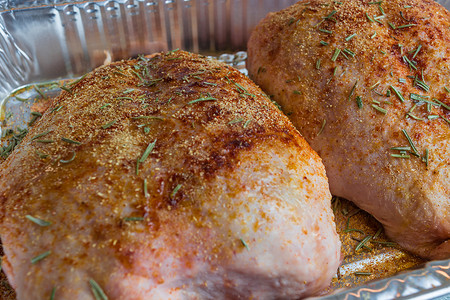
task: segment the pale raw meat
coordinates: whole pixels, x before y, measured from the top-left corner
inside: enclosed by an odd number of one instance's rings
[[[287,119],[251,81],[239,72],[219,62],[181,51],[174,51],[148,58],[118,62],[95,70],[58,97],[11,156],[3,163],[0,172],[1,234],[5,255],[3,267],[19,299],[49,299],[54,288],[56,299],[93,299],[92,286],[99,287],[109,299],[293,299],[317,293],[328,285],[339,264],[340,246],[330,205],[331,196],[322,162]],[[101,290],[93,288],[102,300]]]
[[[378,219],[383,224],[387,234],[405,248],[423,257],[439,259],[450,257],[450,13],[443,7],[430,0],[360,1],[356,0],[334,1],[301,1],[286,10],[268,15],[255,29],[248,44],[248,67],[251,78],[279,103],[301,133],[323,159],[332,193],[349,199]]]

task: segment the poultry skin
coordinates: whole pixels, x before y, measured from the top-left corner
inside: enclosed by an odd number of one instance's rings
[[[205,57],[181,51],[171,51],[148,57],[122,61],[100,67],[65,88],[2,166],[0,174],[1,225],[0,232],[5,254],[3,267],[19,299],[71,299],[156,299],[293,299],[315,294],[328,285],[339,265],[340,245],[330,204],[331,197],[323,163],[290,122],[257,86],[235,69]]]
[[[349,199],[381,221],[387,235],[406,249],[425,258],[442,259],[450,257],[450,54],[450,12],[432,0],[363,1],[357,0],[335,1],[312,0],[300,2],[280,12],[270,14],[254,29],[248,44],[248,74],[268,95],[272,95],[297,128],[323,160],[326,170],[332,194]]]

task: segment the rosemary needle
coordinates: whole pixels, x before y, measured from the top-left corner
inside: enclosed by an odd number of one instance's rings
[[[75,158],[76,157],[76,153],[74,150],[72,157],[67,160],[60,159],[59,161],[62,163],[64,163],[64,164],[72,162]]]
[[[35,264],[45,258],[51,254],[51,251],[47,251],[31,259],[31,263],[34,264]]]
[[[357,251],[363,247],[371,238],[372,240],[372,235],[369,235],[367,236],[356,246],[355,251]]]
[[[29,220],[38,225],[44,227],[51,225],[52,223],[39,218],[34,217],[30,215],[26,215],[25,217]]]
[[[93,293],[96,300],[108,300],[108,298],[98,283],[92,279],[90,279],[89,282],[91,289],[92,293]]]
[[[240,240],[243,246],[249,251],[250,250],[248,245],[241,237]]]
[[[182,184],[178,184],[174,189],[171,194],[170,197],[173,198],[174,198],[177,193],[182,186]]]
[[[149,143],[149,144],[143,154],[139,160],[139,163],[141,163],[145,161],[148,157],[149,155],[152,151],[153,150],[157,140],[156,138],[153,142]]]
[[[51,132],[52,132],[52,130],[48,130],[48,131],[43,132],[39,134],[38,134],[31,138],[31,141],[35,140],[41,137],[46,135]]]
[[[51,290],[51,294],[49,300],[54,300],[55,299],[56,287],[53,287],[52,292]]]
[[[83,144],[82,143],[77,141],[66,138],[65,139],[64,137],[60,139],[65,142],[74,144],[79,145]]]

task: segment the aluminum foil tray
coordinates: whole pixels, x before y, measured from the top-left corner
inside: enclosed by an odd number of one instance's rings
[[[134,56],[178,48],[213,56],[235,67],[245,74],[246,44],[252,29],[268,12],[282,9],[296,2],[296,0],[127,0],[88,2],[77,2],[62,0],[0,0],[0,126],[0,137],[4,137],[8,129],[25,128],[33,118],[32,111],[45,110],[46,102],[41,92],[51,97],[57,94],[62,83],[83,74],[104,63]],[[426,262],[400,249],[385,236],[379,223],[371,216],[344,199],[334,198],[332,204],[338,230],[343,246],[344,259],[330,287],[318,299],[427,299],[450,300],[450,260]],[[371,251],[354,251],[362,236],[357,232],[345,232],[349,225],[371,235],[375,235],[385,244],[373,246]],[[4,274],[0,274],[0,300],[15,299],[14,292],[8,285]],[[450,0],[437,0],[443,5],[450,10]]]

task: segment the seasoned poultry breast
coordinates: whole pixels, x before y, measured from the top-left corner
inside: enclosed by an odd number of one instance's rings
[[[48,299],[54,294],[54,299],[148,299],[288,299],[302,297],[316,293],[328,285],[339,264],[340,246],[330,206],[331,197],[322,162],[289,121],[248,78],[225,64],[200,56],[181,51],[172,51],[153,56],[119,62],[98,68],[65,88],[22,142],[3,164],[0,172],[1,234],[5,255],[3,266],[19,299]]]
[[[365,1],[357,0],[334,1],[313,0],[300,2],[282,11],[268,15],[253,32],[248,44],[248,66],[250,77],[281,105],[300,132],[323,159],[333,194],[347,198],[377,218],[383,224],[387,234],[405,248],[423,257],[439,259],[450,257],[450,38],[450,13],[434,1],[422,0]]]

